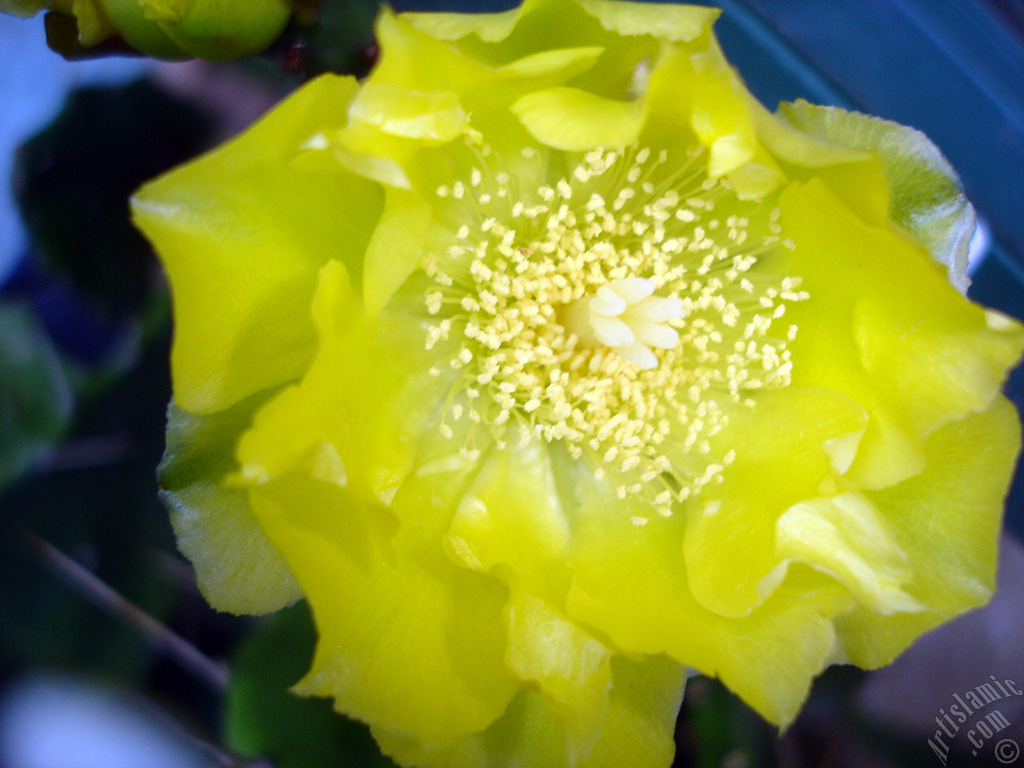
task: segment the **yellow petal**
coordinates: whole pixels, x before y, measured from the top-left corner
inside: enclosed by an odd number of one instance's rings
[[[610,0],[580,0],[580,5],[590,14],[596,17],[606,29],[621,35],[633,36],[646,35],[673,42],[691,41],[708,31],[721,13],[719,9],[693,5],[630,3],[614,2]]]
[[[287,477],[251,491],[253,509],[266,533],[290,563],[311,606],[320,638],[312,669],[297,688],[305,694],[333,696],[346,714],[436,745],[449,744],[464,735],[485,728],[505,710],[515,686],[504,670],[503,590],[491,579],[451,564],[437,546],[423,549],[415,526],[403,526],[387,545],[375,532],[375,521],[382,511],[362,505],[335,484]],[[436,484],[417,483],[395,499],[396,508],[409,503],[409,512],[426,519],[445,514],[446,505]]]
[[[507,658],[510,671],[522,682],[538,688],[544,696],[553,716],[567,735],[567,751],[570,764],[591,752],[607,723],[609,703],[609,691],[612,686],[611,651],[573,622],[567,620],[542,600],[520,590],[514,590],[507,609],[508,645]]]
[[[795,244],[789,269],[801,276],[810,300],[794,305],[787,318],[800,329],[791,347],[794,362],[793,383],[829,387],[860,403],[868,411],[869,423],[848,477],[868,488],[884,488],[918,472],[925,466],[919,443],[931,430],[970,411],[984,409],[998,391],[1005,368],[1019,355],[1024,338],[1016,324],[990,329],[983,310],[959,297],[939,266],[924,251],[893,232],[869,226],[857,217],[820,181],[789,187],[780,198],[783,227]]]
[[[512,110],[524,126],[537,141],[557,149],[576,151],[583,151],[598,147],[627,145],[635,141],[643,125],[644,115],[640,103],[615,101],[576,89],[560,87],[532,92],[522,97],[512,106]]]
[[[416,29],[431,37],[443,40],[458,40],[471,34],[488,43],[498,42],[505,39],[513,29],[521,13],[521,9],[518,8],[496,13],[409,13],[402,15]]]
[[[563,732],[546,699],[540,694],[524,690],[518,693],[504,714],[484,732],[465,738],[448,750],[438,750],[376,727],[374,734],[386,752],[401,763],[429,768],[502,768],[508,766],[523,768],[662,768],[671,762],[674,750],[673,732],[685,680],[685,668],[663,657],[632,660],[614,656],[611,661],[612,680],[608,696],[607,723],[599,739],[586,755],[572,755]]]
[[[987,602],[995,585],[996,551],[1004,497],[1020,446],[1020,424],[1013,405],[1000,396],[983,413],[971,414],[936,431],[923,445],[928,464],[922,473],[895,486],[867,495],[878,508],[884,509],[896,541],[906,556],[913,576],[904,589],[927,609],[913,614],[880,615],[859,608],[838,622],[840,639],[850,661],[869,669],[887,663],[922,633],[964,611]]]
[[[363,88],[352,103],[349,113],[350,118],[379,128],[386,133],[435,142],[447,142],[459,135],[466,129],[467,117],[455,93],[422,93],[384,85]]]
[[[735,413],[719,437],[721,444],[735,450],[736,461],[724,471],[722,484],[708,488],[688,505],[686,538],[683,548],[690,589],[697,602],[713,613],[738,618],[747,615],[771,593],[762,582],[781,560],[774,543],[779,518],[793,505],[834,488],[834,467],[826,443],[842,436],[863,434],[866,422],[864,412],[856,402],[828,390],[791,387],[759,394],[751,411]],[[779,456],[786,456],[786,472],[780,472]]]
[[[896,543],[879,510],[861,495],[849,492],[833,497],[814,499],[798,503],[786,511],[776,522],[776,553],[783,558],[800,560],[835,576],[869,609],[880,614],[919,611],[924,607],[900,588],[909,578],[911,573],[905,556]]]
[[[431,222],[431,211],[429,205],[417,194],[393,188],[386,191],[384,210],[366,251],[363,296],[369,315],[374,316],[381,311],[392,295],[421,262],[425,242]]]
[[[554,470],[546,447],[535,441],[523,448],[492,451],[482,462],[474,481],[460,502],[450,529],[445,538],[445,545],[453,559],[467,567],[484,571],[496,571],[497,575],[510,584],[553,599],[560,599],[566,586],[563,559],[570,538],[570,527],[555,485]]]
[[[569,563],[575,576],[567,603],[570,618],[599,629],[619,648],[629,653],[663,653],[709,675],[719,676],[727,685],[770,721],[784,725],[794,717],[806,696],[812,678],[833,658],[835,637],[831,618],[854,603],[847,589],[799,564],[790,569],[785,581],[761,605],[742,618],[729,618],[707,611],[692,596],[682,560],[683,528],[680,520],[653,518],[644,526],[636,526],[630,519],[650,509],[646,504],[620,500],[593,481],[581,482],[576,492],[588,511],[575,530]],[[745,554],[725,552],[718,556],[737,562]]]
[[[892,219],[926,247],[934,258],[947,267],[950,282],[964,293],[969,283],[966,273],[969,242],[975,228],[974,210],[964,195],[955,171],[936,146],[921,132],[893,122],[833,107],[815,106],[799,100],[791,104],[780,105],[779,116],[810,134],[849,148],[875,153],[882,164],[887,181],[892,190],[890,211]]]
[[[256,392],[296,378],[310,362],[314,338],[309,308],[320,266],[332,258],[358,263],[380,206],[380,195],[373,185],[342,172],[331,174],[296,174],[287,165],[310,135],[326,124],[344,124],[347,106],[355,91],[355,80],[326,75],[296,94],[234,142],[141,188],[133,200],[134,220],[161,251],[173,291],[176,333],[171,365],[177,401],[186,410],[201,414],[223,409]]]
[[[357,302],[342,265],[334,261],[322,270],[313,312],[320,337],[319,351],[307,375],[297,386],[283,391],[257,414],[252,427],[240,440],[238,454],[241,465],[240,481],[257,484],[300,470],[303,476],[345,482],[360,498],[388,500],[414,467],[416,454],[424,455],[424,429],[435,440],[441,440],[433,421],[452,382],[447,378],[431,376],[428,371],[434,361],[424,347],[421,321],[401,312],[381,312],[373,327]],[[456,462],[456,468],[464,469],[472,463]]]

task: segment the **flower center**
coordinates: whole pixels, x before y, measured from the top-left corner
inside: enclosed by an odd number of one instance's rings
[[[514,175],[495,167],[501,161],[485,147],[468,142],[477,163],[467,179],[437,189],[442,220],[450,223],[452,242],[426,256],[427,310],[437,320],[427,328],[426,347],[438,351],[437,376],[447,365],[456,375],[440,428],[449,437],[459,421],[464,453],[476,456],[477,430],[488,427],[499,448],[518,437],[521,444],[536,439],[565,446],[572,457],[586,461],[598,479],[613,481],[619,497],[640,496],[662,515],[720,477],[736,456],[718,436],[728,425],[730,410],[754,406],[749,391],[789,385],[791,365],[788,347],[797,329],[782,322],[788,303],[805,299],[798,278],[780,275],[772,266],[774,256],[792,245],[781,239],[777,207],[738,199],[725,181],[707,179],[702,148],[675,163],[646,149],[593,150],[551,184],[552,168],[565,166],[565,154],[527,149]]]
[[[619,356],[642,369],[656,368],[660,362],[650,348],[672,349],[679,343],[680,335],[666,322],[684,318],[687,312],[680,298],[665,298],[653,295],[657,286],[649,279],[633,277],[614,280],[597,288],[594,295],[589,294],[565,307],[562,317],[562,325],[571,333],[576,335],[580,344],[589,348],[602,344],[614,350]]]

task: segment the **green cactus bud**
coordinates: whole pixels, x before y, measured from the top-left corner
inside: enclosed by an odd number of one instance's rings
[[[141,6],[145,20],[156,25],[178,46],[189,54],[203,59],[222,60],[239,58],[261,51],[272,43],[284,28],[292,10],[290,0],[130,0],[103,0],[108,5],[125,5],[134,4]]]
[[[87,50],[117,35],[137,51],[162,59],[201,58],[215,60],[229,60],[258,53],[267,47],[280,35],[293,11],[293,0],[0,0],[0,12],[27,18],[44,9],[74,19],[78,29],[77,46]]]

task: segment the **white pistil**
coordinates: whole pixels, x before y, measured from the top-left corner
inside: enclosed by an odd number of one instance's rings
[[[680,339],[679,332],[665,323],[686,317],[686,310],[681,300],[675,297],[665,298],[653,295],[657,287],[651,279],[630,277],[617,279],[597,288],[595,296],[587,295],[570,305],[565,312],[566,329],[577,336],[584,346],[593,347],[602,344],[612,348],[620,357],[642,369],[651,369],[658,366],[658,359],[650,347],[672,349],[678,345]]]

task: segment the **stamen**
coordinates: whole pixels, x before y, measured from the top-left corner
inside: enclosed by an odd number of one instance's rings
[[[446,417],[489,426],[498,442],[540,440],[565,446],[571,457],[587,461],[598,479],[612,481],[619,497],[639,496],[650,502],[658,516],[671,516],[673,505],[695,497],[703,487],[719,481],[736,454],[716,450],[716,436],[728,427],[727,410],[751,406],[750,390],[788,385],[792,366],[788,346],[798,330],[783,318],[788,303],[806,299],[798,278],[752,267],[793,245],[782,239],[778,210],[770,205],[739,201],[725,181],[707,179],[704,150],[691,152],[671,171],[668,153],[637,149],[592,150],[559,178],[546,177],[548,154],[525,150],[520,157],[536,165],[537,191],[523,195],[525,176],[513,177],[479,141],[469,149],[481,165],[436,190],[453,219],[456,241],[425,259],[431,284],[424,297],[431,324],[424,343],[440,351],[457,378],[455,399],[446,406]],[[455,434],[443,418],[442,434]]]

